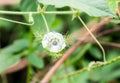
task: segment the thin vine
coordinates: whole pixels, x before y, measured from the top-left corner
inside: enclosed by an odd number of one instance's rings
[[[44,21],[47,31],[47,33],[50,32],[48,24],[46,19],[44,15],[45,9],[46,11],[47,6],[44,6],[42,9],[39,3],[38,5],[38,7],[37,11],[40,12],[41,15]]]
[[[35,22],[29,23],[22,22],[18,21],[12,20],[6,18],[0,17],[0,20],[11,22],[20,24],[25,25],[33,25],[34,23]]]
[[[103,47],[100,43],[92,33],[89,29],[81,18],[80,16],[77,16],[80,21],[84,26],[90,34],[92,37],[97,43],[101,49],[103,54],[103,61],[106,62],[105,52]]]
[[[33,14],[39,14],[43,13],[42,11],[36,11],[32,12],[34,11],[24,12],[10,11],[0,11],[0,14],[4,14],[13,15],[27,15],[31,12]],[[76,11],[44,11],[44,13],[45,14],[63,14],[61,15],[66,14],[74,14],[78,12]]]

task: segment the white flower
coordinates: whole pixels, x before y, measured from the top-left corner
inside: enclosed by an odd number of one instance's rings
[[[51,52],[55,52],[55,53],[59,52],[65,48],[66,46],[65,40],[64,39],[62,35],[62,34],[55,32],[50,32],[46,34],[45,34],[43,39],[42,40],[42,44],[43,48],[45,48]]]

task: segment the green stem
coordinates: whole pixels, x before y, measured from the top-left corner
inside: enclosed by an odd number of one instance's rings
[[[33,11],[28,12],[24,12],[10,11],[0,11],[0,14],[4,14],[17,15],[29,15],[30,13],[33,14],[41,14],[45,23],[47,30],[47,32],[49,32],[49,28],[45,17],[43,14],[43,13],[42,9],[41,11],[37,11],[31,12]],[[66,14],[73,14],[77,12],[75,11],[44,11],[44,14],[63,14],[61,15]],[[25,25],[33,25],[34,23],[35,22],[30,23],[26,23],[17,21],[4,18],[0,17],[0,20],[8,21],[11,22]]]
[[[26,83],[30,83],[30,71],[31,65],[29,63],[27,71],[27,78]]]
[[[47,21],[44,15],[42,14],[43,19],[46,26],[47,32],[50,32]]]
[[[45,11],[47,7],[48,6],[44,6],[42,9],[39,3],[38,5],[38,10],[37,11],[41,13],[39,14],[41,14],[45,24],[47,31],[48,32],[50,32],[48,24],[46,19],[44,15]]]
[[[32,30],[33,29],[29,28],[30,30],[29,34],[30,42],[29,51],[30,53],[33,49],[33,37]]]
[[[57,78],[52,80],[53,81],[59,80],[62,79],[67,78],[74,75],[79,74],[86,71],[89,71],[89,67],[86,67],[82,69],[68,74],[67,75],[61,76]],[[117,57],[113,59],[103,63],[104,64],[100,64],[93,66],[91,66],[90,69],[91,70],[105,66],[118,61],[120,60],[120,56]]]
[[[1,17],[0,16],[0,20],[2,20],[10,22],[16,23],[24,25],[33,25],[34,23],[35,22],[30,23],[26,23],[13,20],[8,19]]]
[[[1,75],[2,81],[2,83],[8,83],[7,78],[7,77],[4,73]]]
[[[10,11],[0,11],[0,14],[5,14],[18,15],[27,15],[31,12],[33,14],[39,14],[43,12],[41,12],[36,11],[32,12],[34,11],[24,12]],[[74,14],[78,12],[76,11],[45,11],[44,14],[63,14],[61,15],[66,14]]]
[[[89,32],[93,39],[94,39],[101,49],[103,54],[103,59],[105,63],[106,61],[105,52],[103,47],[102,46],[96,38],[89,29],[84,22],[80,17],[79,15],[78,18],[87,30]]]

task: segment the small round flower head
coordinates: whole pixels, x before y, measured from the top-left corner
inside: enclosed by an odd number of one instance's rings
[[[62,50],[66,47],[66,44],[64,39],[62,35],[62,34],[55,32],[50,32],[46,34],[45,34],[43,39],[42,40],[42,44],[43,48],[45,48],[51,52],[52,52],[56,53],[61,51]]]

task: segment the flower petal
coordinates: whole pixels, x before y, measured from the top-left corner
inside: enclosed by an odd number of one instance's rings
[[[62,34],[55,32],[50,32],[46,34],[45,33],[43,40],[42,39],[42,44],[43,48],[47,48],[50,52],[59,52],[65,48],[66,46],[65,40],[64,39],[62,35]]]

